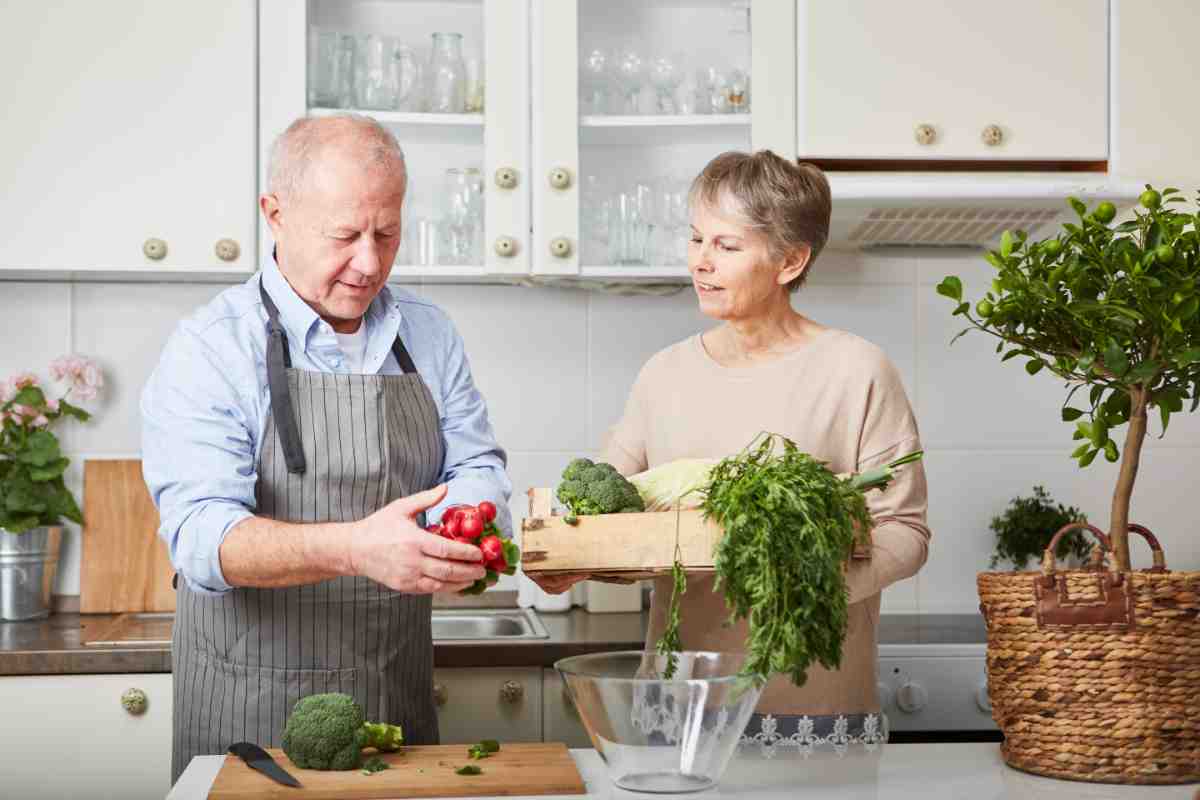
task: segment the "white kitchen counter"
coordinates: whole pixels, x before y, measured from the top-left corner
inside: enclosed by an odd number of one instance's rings
[[[740,755],[731,763],[718,788],[693,795],[704,800],[735,798],[754,800],[793,800],[797,798],[833,798],[837,800],[922,800],[949,798],[973,800],[1053,800],[1081,798],[1088,800],[1192,800],[1197,786],[1151,787],[1121,786],[1054,780],[1031,775],[1006,767],[1001,760],[997,743],[966,743],[962,744],[898,744],[885,746],[881,753],[849,755],[841,759],[828,752],[816,754],[806,760],[794,752],[781,752],[773,759]],[[650,798],[662,796],[623,791],[611,785],[597,752],[590,749],[570,750],[587,785],[587,798]],[[203,755],[193,760],[168,796],[168,800],[204,800],[224,757]],[[568,799],[578,795],[554,796]]]

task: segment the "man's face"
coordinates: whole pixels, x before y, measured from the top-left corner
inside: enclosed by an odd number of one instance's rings
[[[280,269],[296,293],[339,332],[355,332],[365,311],[386,282],[399,248],[401,232],[401,210],[405,189],[404,173],[398,164],[373,160],[366,148],[328,143],[319,150],[296,188],[286,196],[263,195],[259,203],[275,238]]]

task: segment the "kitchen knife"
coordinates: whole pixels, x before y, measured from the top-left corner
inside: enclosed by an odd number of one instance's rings
[[[292,776],[275,762],[267,752],[257,745],[247,742],[241,742],[230,745],[228,751],[239,757],[251,768],[265,775],[281,784],[293,787],[301,787],[300,783]]]

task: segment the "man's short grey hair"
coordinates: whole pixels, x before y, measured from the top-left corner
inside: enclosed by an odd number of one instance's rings
[[[324,117],[315,118],[303,117],[296,120],[277,136],[270,149],[267,174],[267,191],[284,198],[302,186],[305,173],[322,146],[338,137],[349,137],[366,146],[370,162],[385,168],[396,168],[403,174],[405,170],[404,154],[399,142],[391,131],[376,120],[365,115],[343,112]]]

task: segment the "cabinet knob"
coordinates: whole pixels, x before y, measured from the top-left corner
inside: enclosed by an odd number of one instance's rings
[[[551,187],[560,190],[564,190],[570,187],[572,182],[571,172],[566,167],[555,167],[549,172],[548,179]]]
[[[918,143],[922,145],[931,145],[937,140],[937,132],[935,127],[930,124],[919,124],[915,130],[915,138]]]
[[[135,716],[140,715],[145,712],[148,704],[148,698],[143,690],[136,688],[130,688],[121,695],[120,701],[123,708],[130,714]]]
[[[495,182],[498,188],[505,189],[513,189],[517,187],[519,181],[517,172],[514,168],[508,167],[502,167],[496,170],[494,177]]]
[[[517,243],[514,238],[507,236],[500,236],[495,241],[494,246],[494,250],[497,255],[504,258],[512,257],[516,253],[517,247]]]
[[[1004,136],[1003,130],[999,125],[989,124],[983,130],[981,136],[983,143],[988,146],[996,146],[1002,144]]]
[[[435,705],[441,707],[447,703],[448,699],[448,691],[445,685],[441,683],[434,683],[433,688],[433,694]]]
[[[508,680],[503,683],[500,689],[500,699],[504,702],[510,704],[515,704],[520,702],[524,696],[524,687],[520,682],[513,680]]]
[[[240,247],[236,241],[228,238],[223,238],[218,240],[215,246],[215,252],[218,258],[224,261],[229,262],[235,261],[239,257],[240,251]]]
[[[143,252],[146,257],[153,260],[161,260],[167,255],[167,245],[164,240],[156,238],[148,238],[143,245]]]
[[[895,701],[900,710],[909,713],[916,713],[924,709],[928,702],[928,693],[922,685],[911,681],[902,685],[896,690]]]
[[[565,258],[569,257],[572,251],[572,246],[570,240],[564,237],[557,237],[550,241],[549,247],[550,253],[557,258]]]

